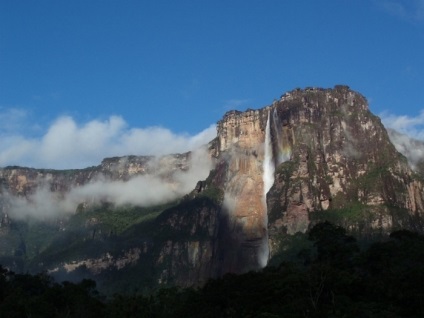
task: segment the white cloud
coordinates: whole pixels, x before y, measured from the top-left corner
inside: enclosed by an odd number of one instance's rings
[[[9,122],[12,128],[0,130],[0,166],[15,165],[43,168],[54,168],[58,169],[73,168],[81,168],[99,164],[103,158],[112,156],[137,155],[162,155],[172,153],[181,153],[197,148],[213,139],[216,135],[215,124],[195,135],[183,134],[176,134],[165,127],[130,128],[123,118],[118,116],[111,116],[106,120],[93,120],[83,124],[78,124],[72,117],[66,116],[60,117],[38,138],[24,136],[19,130],[12,131],[13,123],[21,125],[23,115],[16,111],[0,111],[0,123]]]
[[[383,123],[388,130],[390,139],[398,151],[407,157],[407,158],[413,169],[419,161],[424,159],[424,111],[421,111],[419,115],[415,117],[411,117],[406,115],[396,115],[385,113],[380,115]]]
[[[396,115],[387,113],[387,112],[380,114],[383,124],[387,127],[395,130],[416,139],[424,140],[424,111],[421,111],[417,116],[413,117],[406,115]]]
[[[154,166],[150,175],[138,175],[127,181],[119,180],[109,180],[101,176],[95,180],[82,186],[76,186],[66,193],[54,192],[50,190],[49,180],[38,180],[38,187],[34,194],[24,197],[3,194],[3,198],[8,201],[8,212],[12,218],[23,219],[29,217],[39,219],[58,218],[76,211],[78,204],[85,202],[95,204],[103,201],[112,202],[118,206],[129,204],[144,207],[165,203],[178,198],[193,190],[197,182],[206,178],[213,167],[213,163],[205,146],[192,152],[187,171],[174,170],[174,166],[161,165],[160,158],[149,163]],[[162,174],[168,176],[163,179]]]
[[[424,159],[424,142],[414,139],[404,134],[402,134],[392,129],[388,129],[389,138],[392,142],[398,151],[404,155],[408,160],[408,161],[414,170],[418,162]]]
[[[206,149],[200,148],[192,153],[188,170],[184,171],[178,170],[172,173],[171,171],[173,167],[160,166],[160,161],[154,161],[150,164],[157,165],[152,175],[141,175],[134,177],[127,181],[118,180],[114,181],[100,179],[80,187],[73,188],[66,196],[66,207],[71,209],[69,212],[75,211],[76,204],[83,201],[98,200],[106,200],[114,203],[118,205],[129,204],[140,206],[149,206],[166,202],[177,198],[193,190],[197,182],[206,178],[213,167],[212,161]],[[172,174],[171,178],[162,179],[161,174],[167,175]],[[165,173],[165,169],[169,170]]]
[[[376,3],[380,6],[387,12],[397,17],[409,22],[415,23],[424,21],[424,0],[384,0]]]
[[[149,155],[158,156],[192,151],[187,172],[175,169],[175,165],[160,157],[149,162],[150,175],[136,176],[127,181],[107,179],[101,176],[85,185],[72,188],[66,194],[50,191],[49,180],[37,180],[37,190],[31,195],[24,197],[17,197],[4,192],[2,196],[4,200],[8,200],[9,212],[12,217],[17,218],[33,217],[38,218],[59,217],[67,213],[73,213],[80,202],[98,202],[103,199],[119,205],[126,204],[149,206],[173,200],[191,191],[199,180],[205,179],[212,168],[212,160],[204,146],[216,136],[216,128],[214,124],[195,135],[177,134],[163,127],[134,128],[129,126],[121,116],[111,116],[105,120],[93,120],[83,123],[78,123],[70,116],[59,117],[37,137],[26,136],[34,130],[24,128],[35,124],[30,122],[27,112],[16,109],[0,109],[0,166],[15,165],[40,168],[53,168],[57,169],[82,168],[99,164],[106,157],[133,155]]]

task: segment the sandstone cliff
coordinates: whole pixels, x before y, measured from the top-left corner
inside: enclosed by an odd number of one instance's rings
[[[104,159],[100,165],[82,169],[60,170],[42,169],[38,169],[15,166],[11,166],[0,169],[0,180],[2,187],[2,192],[8,191],[12,194],[18,196],[23,196],[35,193],[40,186],[48,185],[51,191],[63,192],[64,193],[68,191],[73,187],[84,185],[99,177],[106,178],[110,180],[128,180],[132,177],[139,175],[152,174],[160,174],[170,176],[177,170],[187,170],[189,166],[190,153],[165,156],[158,159],[151,156],[132,156],[108,158]],[[158,166],[163,167],[158,172]]]
[[[223,213],[227,215],[227,228],[232,234],[226,234],[232,242],[232,264],[225,269],[239,271],[262,267],[269,255],[268,250],[277,251],[281,236],[305,231],[318,221],[327,220],[343,225],[356,235],[371,238],[384,235],[396,229],[405,228],[423,231],[423,184],[418,174],[411,169],[403,155],[397,152],[379,118],[370,112],[365,98],[360,94],[351,90],[346,86],[337,86],[333,89],[308,88],[304,90],[298,89],[285,94],[271,105],[260,110],[234,111],[228,112],[218,124],[218,137],[214,142],[217,160],[226,164],[225,177],[218,186],[224,193],[222,205]],[[270,172],[272,176],[271,187],[267,184]]]
[[[411,169],[405,157],[395,149],[378,117],[372,114],[364,97],[346,86],[337,86],[331,89],[310,88],[294,90],[285,94],[271,105],[258,110],[234,111],[227,112],[217,125],[217,137],[210,142],[208,160],[215,162],[209,174],[193,173],[198,184],[169,199],[167,205],[133,206],[116,207],[107,198],[94,204],[87,200],[65,220],[61,219],[53,227],[56,231],[52,240],[29,251],[30,244],[23,233],[33,233],[22,226],[12,240],[8,230],[13,222],[7,212],[9,207],[5,199],[2,206],[3,256],[14,255],[13,261],[27,257],[23,267],[38,270],[47,268],[53,273],[95,275],[111,286],[118,280],[128,280],[149,286],[172,284],[187,286],[202,284],[209,278],[232,272],[239,273],[264,267],[270,258],[285,251],[280,242],[296,233],[304,233],[316,222],[328,220],[344,226],[352,233],[360,237],[371,239],[383,236],[395,229],[404,228],[423,231],[424,200],[422,175]],[[138,176],[155,175],[175,189],[180,183],[179,172],[194,171],[193,153],[156,158],[135,156],[105,159],[100,166],[80,170],[58,171],[11,167],[0,170],[2,193],[30,199],[40,185],[64,197],[73,189],[92,183],[100,178],[128,183]],[[144,190],[136,188],[140,196]]]

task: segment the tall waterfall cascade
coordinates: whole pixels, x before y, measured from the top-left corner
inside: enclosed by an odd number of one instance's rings
[[[267,194],[274,182],[274,178],[275,166],[273,156],[273,151],[271,134],[271,130],[270,113],[268,115],[265,133],[264,151],[263,172],[263,187],[264,191],[263,196],[264,212],[265,210],[264,216],[263,225],[267,232],[268,221],[266,197]],[[259,259],[260,265],[263,267],[265,267],[268,261],[269,256],[268,235],[266,235],[263,241]]]
[[[268,113],[267,123],[265,132],[264,155],[263,170],[264,192],[264,200],[266,206],[266,195],[272,186],[274,182],[275,162],[274,164],[273,153],[272,140],[271,135],[271,131],[270,114]]]

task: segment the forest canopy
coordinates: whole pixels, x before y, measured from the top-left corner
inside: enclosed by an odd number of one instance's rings
[[[374,243],[361,251],[354,237],[348,235],[343,228],[325,222],[318,224],[308,232],[308,238],[313,243],[312,248],[299,253],[299,262],[284,262],[275,267],[268,267],[261,271],[247,273],[242,275],[226,274],[221,278],[208,281],[202,288],[194,289],[168,288],[159,290],[153,294],[116,295],[107,298],[96,291],[96,283],[91,280],[84,280],[78,283],[64,282],[58,283],[46,274],[31,275],[14,273],[4,268],[0,268],[0,316],[9,317],[424,317],[424,236],[416,233],[404,230],[393,232],[387,241]]]

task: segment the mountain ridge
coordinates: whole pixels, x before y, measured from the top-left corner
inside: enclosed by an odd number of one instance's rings
[[[354,235],[368,239],[385,238],[391,231],[402,228],[423,231],[424,196],[422,178],[410,168],[405,157],[396,150],[379,118],[371,113],[365,97],[342,84],[331,88],[314,88],[296,89],[286,93],[267,107],[243,111],[227,111],[217,125],[217,135],[199,155],[194,152],[159,157],[134,156],[105,158],[98,167],[63,172],[43,170],[49,181],[47,194],[59,192],[59,199],[69,196],[66,192],[79,186],[87,192],[100,195],[88,187],[103,173],[109,181],[120,182],[111,191],[124,190],[119,197],[108,193],[98,200],[88,196],[74,196],[74,211],[70,211],[63,220],[55,220],[61,225],[49,225],[49,232],[59,229],[50,242],[29,249],[28,237],[35,234],[23,224],[2,251],[3,259],[22,262],[22,268],[34,271],[46,269],[59,275],[89,276],[111,283],[110,274],[118,281],[132,279],[147,288],[162,285],[194,286],[227,273],[241,273],[262,268],[282,255],[287,248],[284,244],[298,233],[303,233],[320,221],[329,220],[346,228]],[[0,235],[6,239],[11,232],[12,217],[7,211],[11,206],[5,198],[6,189],[18,198],[34,202],[41,176],[30,169],[12,167],[0,169],[3,220]],[[179,195],[168,195],[168,205],[159,206],[160,201],[153,201],[151,209],[142,203],[149,198],[160,181]],[[134,196],[144,199],[130,203],[121,198],[134,190]],[[140,182],[124,187],[137,178],[150,178],[146,188]],[[104,191],[110,186],[101,178],[99,188]],[[67,241],[69,246],[64,249],[55,239]],[[18,171],[32,172],[27,175]]]

